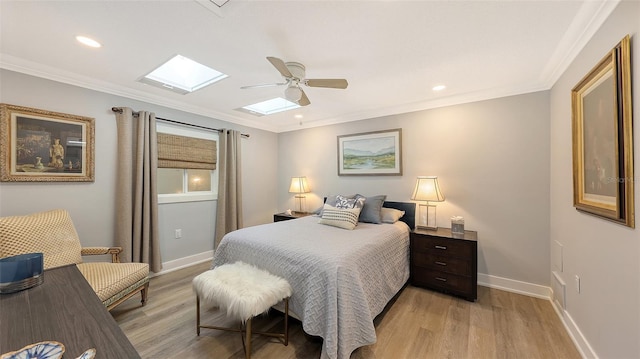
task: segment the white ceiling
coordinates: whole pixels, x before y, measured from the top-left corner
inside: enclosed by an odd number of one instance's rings
[[[7,69],[145,101],[240,124],[277,132],[349,121],[548,89],[611,12],[618,1],[392,1],[261,1],[231,0],[220,9],[207,0],[155,1],[0,1],[0,67]],[[312,104],[296,110],[260,117],[238,112],[235,108],[283,95],[284,87],[257,88],[240,90],[241,86],[282,81],[281,76],[267,60],[266,55],[303,63],[307,68],[307,78],[347,78],[350,86],[344,90],[304,87]],[[228,78],[197,92],[183,95],[139,83],[137,79],[176,54],[181,54],[228,74]],[[93,50],[76,42],[75,35],[85,35],[102,42],[103,48]],[[430,89],[439,83],[448,86],[444,91],[435,92]],[[302,114],[302,120],[293,117]]]

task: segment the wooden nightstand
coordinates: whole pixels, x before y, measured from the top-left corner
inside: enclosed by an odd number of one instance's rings
[[[411,283],[416,286],[424,287],[445,292],[463,297],[470,301],[475,301],[477,297],[477,231],[465,231],[465,235],[452,235],[450,228],[439,228],[435,230],[416,229],[410,233],[410,271]]]
[[[303,217],[311,215],[311,213],[296,212],[292,212],[292,214],[291,215],[287,214],[284,212],[280,213],[278,213],[273,215],[273,221],[276,222],[289,220]]]

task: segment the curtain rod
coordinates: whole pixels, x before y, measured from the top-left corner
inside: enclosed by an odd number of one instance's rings
[[[221,132],[224,130],[220,129],[212,128],[204,126],[192,124],[174,120],[162,118],[160,117],[156,117],[156,121],[157,120],[173,123],[191,127],[199,128],[214,131]],[[116,107],[112,107],[113,112],[121,113],[124,111],[120,108]],[[242,137],[248,138],[251,136],[248,134],[241,134]],[[138,112],[133,112],[134,116],[138,116]]]

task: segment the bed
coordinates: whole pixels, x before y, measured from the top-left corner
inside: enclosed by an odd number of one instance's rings
[[[239,261],[252,264],[288,280],[294,290],[290,301],[290,310],[302,323],[303,329],[308,335],[323,337],[322,358],[339,359],[349,358],[353,350],[376,342],[374,319],[405,284],[409,277],[409,233],[415,222],[415,203],[386,202],[383,207],[400,209],[406,214],[395,224],[358,223],[355,229],[347,230],[318,223],[319,216],[310,216],[240,229],[225,235],[215,252],[212,267]]]

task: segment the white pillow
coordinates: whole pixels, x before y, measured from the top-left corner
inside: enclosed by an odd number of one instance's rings
[[[326,203],[323,208],[322,215],[318,223],[336,227],[351,230],[355,228],[358,222],[358,218],[361,210],[361,208],[356,208],[340,209],[332,206]]]
[[[394,223],[398,221],[405,213],[406,212],[402,211],[396,209],[383,207],[381,210],[382,222],[385,223]]]

